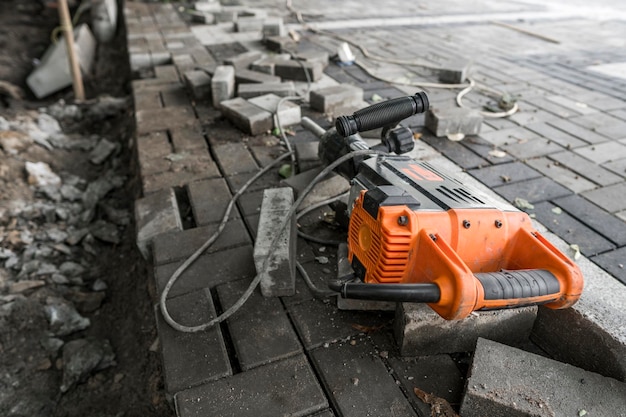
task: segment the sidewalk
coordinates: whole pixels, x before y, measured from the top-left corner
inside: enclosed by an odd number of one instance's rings
[[[618,357],[626,345],[623,327],[626,275],[626,30],[626,20],[596,21],[568,10],[530,4],[487,2],[470,8],[465,2],[426,3],[386,2],[384,12],[376,4],[320,1],[308,6],[295,5],[308,23],[337,33],[367,48],[371,54],[398,60],[418,59],[429,66],[446,66],[452,61],[472,61],[470,76],[480,85],[464,98],[465,105],[478,108],[492,100],[480,87],[519,96],[520,111],[509,118],[486,119],[479,134],[456,142],[434,136],[423,127],[424,117],[414,116],[407,123],[421,137],[413,154],[445,169],[454,171],[510,202],[523,198],[535,208],[526,210],[552,233],[553,241],[572,258],[575,253],[568,245],[579,245],[584,272],[593,275],[579,306],[556,318],[540,309],[533,339],[518,347],[546,355],[537,345],[553,324],[573,316],[586,318],[567,330],[584,336],[580,346],[598,342],[597,352],[616,352],[619,364],[612,377],[625,380],[626,364]],[[369,415],[430,415],[429,408],[414,394],[413,387],[446,399],[458,410],[471,357],[467,351],[404,355],[392,329],[401,312],[363,312],[338,310],[335,304],[319,301],[299,279],[296,296],[265,299],[257,291],[238,314],[211,331],[191,334],[176,333],[154,309],[159,329],[166,392],[173,397],[178,415],[274,415],[358,416]],[[225,21],[214,25],[191,24],[189,16],[168,5],[127,2],[125,12],[130,62],[138,77],[133,83],[137,126],[137,160],[144,195],[137,202],[139,239],[154,266],[156,301],[174,270],[215,231],[228,201],[244,182],[284,151],[276,139],[265,135],[249,136],[232,126],[208,100],[195,99],[183,80],[183,73],[198,67],[211,68],[244,51],[265,50],[259,31],[233,32],[232,14],[281,16],[293,31],[303,28],[279,1],[263,1],[222,9],[214,16]],[[280,179],[272,170],[242,196],[220,239],[186,271],[168,296],[174,318],[189,325],[202,323],[232,305],[255,275],[252,251],[263,188],[278,186]],[[357,66],[341,67],[331,62],[318,85],[349,84],[362,88],[367,102],[413,94],[420,88],[390,83],[374,77],[439,82],[433,70],[364,59],[370,74]],[[337,270],[334,250],[298,239],[298,259],[320,287]],[[332,54],[338,41],[303,31],[298,50],[325,50]],[[433,107],[453,107],[458,89],[426,89]],[[562,347],[553,352],[550,342],[540,346],[556,359],[577,362],[565,352],[573,341],[565,336]],[[332,121],[303,105],[302,112],[328,128]],[[297,126],[293,141],[314,142],[316,137]],[[609,365],[599,360],[592,364],[574,363],[580,367],[602,373]],[[528,31],[523,33],[492,22],[503,22]],[[315,233],[316,219],[303,223]],[[307,83],[295,82],[296,89],[304,90]]]

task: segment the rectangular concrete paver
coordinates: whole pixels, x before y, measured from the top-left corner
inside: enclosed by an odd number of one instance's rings
[[[226,181],[222,178],[211,179],[193,182],[187,185],[187,190],[194,218],[196,225],[201,226],[221,221],[232,196],[228,188]],[[233,219],[239,216],[236,207],[232,209],[229,219]]]
[[[155,238],[164,233],[182,230],[182,222],[176,197],[172,189],[167,189],[135,201],[135,219],[137,231],[137,245],[145,259],[149,258],[150,254],[150,246]]]
[[[549,158],[561,164],[571,170],[592,181],[597,184],[605,186],[622,181],[621,177],[595,164],[587,159],[569,151],[551,154]]]
[[[626,416],[626,384],[618,381],[540,356],[484,339],[479,339],[476,349],[466,391],[460,411],[463,416],[476,417],[501,415],[530,416],[570,416],[599,415]]]
[[[612,213],[618,212],[626,209],[626,181],[613,185],[600,188],[582,193],[583,196],[597,205]]]
[[[175,397],[176,410],[180,417],[197,417],[210,416],[233,417],[284,416],[307,416],[328,407],[328,403],[306,358],[302,354],[294,357],[253,369],[228,378],[178,393]]]
[[[514,202],[516,198],[522,198],[532,203],[536,203],[570,195],[571,191],[560,185],[551,179],[545,177],[541,177],[514,184],[507,184],[493,188],[497,193],[501,195],[509,201]]]

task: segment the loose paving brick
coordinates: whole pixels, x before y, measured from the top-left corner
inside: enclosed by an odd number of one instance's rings
[[[137,245],[144,258],[148,259],[150,252],[150,246],[154,238],[166,232],[182,230],[182,222],[178,205],[173,189],[167,189],[135,201],[135,218],[137,234]]]
[[[566,152],[554,153],[549,156],[551,159],[555,161],[586,178],[602,186],[614,184],[621,181],[621,177],[609,171],[574,153],[569,151],[564,151]]]
[[[363,328],[374,328],[382,326],[391,321],[392,315],[388,313],[372,312],[340,311],[332,304],[327,304],[315,299],[288,306],[289,311],[297,331],[307,350],[315,348],[324,344],[346,339],[359,334]]]
[[[262,134],[272,129],[273,121],[272,114],[250,103],[241,97],[231,99],[221,102],[221,108],[224,115],[228,119],[239,128],[245,132],[254,135]]]
[[[295,216],[291,216],[284,229],[280,230],[278,226],[282,224],[294,201],[293,191],[287,187],[264,190],[257,232],[257,236],[254,247],[254,260],[257,273],[261,274],[266,270],[260,283],[261,293],[266,297],[273,297],[294,295],[295,290],[296,236],[297,232]],[[277,237],[280,236],[274,245],[270,247]],[[266,269],[263,268],[266,262],[268,264]],[[268,263],[267,259],[272,254]]]
[[[511,202],[514,202],[516,198],[521,198],[525,199],[531,203],[536,203],[570,195],[572,192],[550,179],[545,177],[541,177],[517,183],[499,186],[494,188],[496,192]]]
[[[601,234],[609,239],[617,245],[622,246],[626,245],[626,223],[611,215],[601,208],[591,203],[578,195],[574,195],[564,198],[553,200],[553,203]]]
[[[460,412],[463,416],[512,415],[527,415],[540,416],[557,415],[561,416],[590,415],[626,415],[626,384],[565,364],[540,356],[484,339],[479,339],[474,356],[470,376]]]
[[[346,84],[340,84],[342,85],[332,86],[312,91],[310,92],[310,106],[315,110],[325,113],[331,113],[335,114],[343,111],[347,108],[358,106],[363,102],[363,91],[361,88]]]
[[[401,383],[407,393],[410,403],[424,416],[430,416],[432,407],[419,399],[413,391],[416,387],[427,393],[444,399],[454,407],[460,404],[463,391],[464,379],[455,362],[447,355],[432,355],[434,356],[411,358],[400,358],[390,357],[388,361],[394,372],[396,377]]]
[[[218,224],[211,224],[206,226],[200,227],[162,234],[153,239],[153,243],[154,265],[160,265],[186,258],[196,251],[218,228]],[[219,237],[212,246],[207,249],[206,253],[210,253],[217,252],[224,249],[244,245],[250,243],[250,239],[241,220],[236,219],[228,222]]]
[[[302,352],[302,347],[283,307],[279,299],[273,298],[265,298],[256,290],[238,312],[226,321],[242,371],[244,371],[298,354]],[[218,286],[217,289],[222,309],[226,310],[238,300],[251,283],[247,280],[240,280]]]
[[[526,161],[527,164],[543,174],[544,175],[551,178],[558,183],[562,185],[575,193],[580,193],[591,190],[596,188],[596,184],[591,182],[568,169],[565,168],[545,157],[531,159]]]
[[[626,122],[616,118],[606,113],[599,113],[570,119],[577,124],[583,126],[608,138],[615,139],[622,139],[626,130]]]
[[[184,77],[187,88],[191,91],[193,97],[197,100],[201,100],[211,96],[211,77],[205,71],[199,70],[193,70],[191,71],[187,71],[184,73]]]
[[[291,96],[295,96],[296,92],[294,83],[291,81],[286,82],[274,83],[261,83],[239,84],[237,91],[237,96],[244,98],[250,98],[268,94],[274,94],[282,97]]]
[[[616,278],[623,283],[626,284],[626,248],[622,247],[606,253],[592,257],[591,259],[597,264]]]
[[[318,348],[312,352],[313,359],[327,392],[332,393],[331,401],[340,414],[345,417],[354,416],[374,415],[378,416],[389,415],[415,416],[417,415],[388,371],[381,358],[373,354],[375,347],[366,339],[357,339],[355,345],[345,342],[334,344],[326,348]]]
[[[485,311],[479,311],[462,320],[455,320],[449,321],[442,318],[429,307],[423,304],[399,303],[394,322],[394,334],[402,356],[425,356],[445,353],[466,352],[473,351],[476,341],[480,336],[512,345],[522,345],[527,342],[537,314],[537,307],[525,307],[507,310]]]
[[[622,197],[626,194],[626,182],[616,184],[596,189],[596,190],[589,191],[582,194],[583,196],[597,205],[612,213],[618,212],[626,209],[626,198]]]
[[[267,49],[274,52],[280,53],[288,51],[292,51],[297,49],[297,44],[291,37],[285,36],[272,36],[268,37],[265,37],[264,42]]]
[[[220,108],[222,102],[230,99],[234,97],[235,87],[235,69],[231,66],[217,66],[211,80],[212,100],[214,107]]]
[[[303,142],[299,141],[295,143],[295,150],[296,156],[298,162],[299,172],[303,172],[308,171],[321,165],[321,161],[319,160],[318,153],[319,144],[317,141],[313,142]]]
[[[182,107],[189,106],[190,103],[186,88],[182,84],[178,84],[171,87],[160,91],[161,99],[163,103],[166,108],[178,107]]]
[[[286,29],[284,25],[282,17],[269,17],[264,19],[263,26],[262,30],[263,36],[268,37],[277,36],[281,36],[281,37],[286,35]]]
[[[235,78],[237,85],[249,83],[281,83],[281,78],[276,76],[261,72],[245,69],[237,69],[235,73]]]
[[[227,282],[243,279],[252,280],[256,274],[253,262],[243,262],[244,259],[252,259],[252,246],[248,245],[202,255],[183,273],[173,286],[167,298],[169,298],[206,288],[211,288]],[[155,267],[154,272],[158,298],[161,294],[169,279],[183,261],[179,261]]]
[[[171,395],[183,390],[231,375],[232,371],[220,327],[216,326],[206,331],[194,333],[184,333],[171,328],[162,317],[160,310],[156,307],[155,311],[161,349],[165,388],[166,392]],[[200,325],[215,317],[215,310],[209,290],[200,290],[184,295],[168,299],[167,306],[170,314],[176,322],[189,326]]]
[[[332,197],[337,196],[349,190],[350,186],[349,182],[343,177],[331,173],[315,185],[311,191],[301,203],[300,208],[303,209],[314,204],[325,200]],[[293,188],[298,198],[300,194],[322,170],[322,166],[306,172],[301,173],[286,179],[282,183]]]
[[[220,222],[232,197],[225,180],[221,178],[198,181],[187,185],[187,190],[195,222],[199,226]],[[237,210],[232,210],[229,219],[233,219],[238,217]]]
[[[262,58],[263,54],[259,51],[248,51],[243,53],[229,57],[224,60],[224,64],[233,66],[237,72],[239,69],[247,69],[251,63],[256,61]]]
[[[299,81],[305,81],[309,80],[313,82],[320,80],[323,74],[323,65],[318,62],[308,62],[289,60],[291,61],[279,62],[275,63],[274,70],[275,75],[285,79]]]
[[[328,403],[306,359],[302,354],[294,357],[253,369],[222,380],[180,392],[175,397],[176,409],[180,417],[219,415],[225,417],[258,417],[260,412],[266,415],[304,416],[328,408]]]
[[[554,233],[555,233],[571,244],[577,244],[580,248],[581,252],[586,256],[590,256],[610,250],[615,247],[613,243],[589,227],[580,220],[573,217],[565,212],[558,214],[553,211],[557,206],[547,202],[535,204],[533,212],[536,216],[538,220]]]
[[[287,61],[291,59],[291,56],[288,54],[273,54],[255,61],[250,64],[250,69],[256,71],[272,75],[276,75],[274,70],[276,62]]]
[[[436,137],[443,137],[454,134],[475,135],[479,135],[483,119],[479,112],[467,108],[451,107],[445,108],[431,108],[426,114],[426,126]]]
[[[221,169],[224,175],[230,176],[235,174],[258,171],[258,166],[243,143],[229,143],[227,144],[217,145],[212,147],[214,154]]]
[[[468,171],[469,174],[476,178],[489,187],[494,187],[508,183],[514,183],[540,177],[540,173],[529,167],[525,164],[520,162],[514,162],[498,165],[485,167]]]
[[[144,177],[142,185],[143,191],[145,195],[157,192],[161,190],[173,187],[181,187],[191,182],[209,178],[219,177],[219,173],[215,164],[210,159],[210,155],[200,156],[200,162],[197,161],[198,157],[190,158],[192,165],[188,167],[182,165],[182,168],[176,168],[173,163],[170,166],[171,171],[163,172],[158,173]]]
[[[283,127],[301,123],[301,113],[300,106],[292,102],[285,100],[280,105],[280,110],[277,106],[282,98],[274,94],[268,94],[256,97],[249,99],[249,102],[256,106],[273,114],[280,120],[280,123]],[[278,127],[276,122],[273,127]]]

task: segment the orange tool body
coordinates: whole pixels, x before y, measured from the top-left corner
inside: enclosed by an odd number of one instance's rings
[[[349,258],[357,278],[364,283],[375,286],[399,284],[403,285],[420,284],[434,284],[439,290],[438,300],[429,303],[430,307],[445,319],[462,319],[475,310],[509,308],[530,305],[544,304],[550,308],[566,308],[577,301],[583,289],[582,273],[576,265],[535,230],[528,215],[512,206],[495,200],[462,183],[452,176],[425,163],[403,156],[390,156],[371,158],[361,162],[358,174],[353,181],[354,204],[351,213],[348,237]],[[341,294],[352,299],[349,288]]]

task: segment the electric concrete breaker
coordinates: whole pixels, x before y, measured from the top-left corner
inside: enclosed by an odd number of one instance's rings
[[[406,156],[388,153],[351,161],[338,167],[337,171],[352,181],[349,212],[348,257],[354,273],[330,283],[330,287],[345,298],[387,301],[426,303],[444,319],[462,319],[474,311],[517,307],[542,304],[549,308],[558,309],[569,307],[579,299],[583,286],[583,278],[579,267],[534,229],[528,215],[512,206],[492,199],[464,184],[452,175],[424,162],[419,162]],[[382,144],[372,147],[399,154],[413,150],[413,136],[408,128],[396,127],[401,120],[428,109],[428,98],[424,92],[412,96],[399,98],[376,104],[336,120],[336,129],[330,129],[320,140],[319,154],[322,160],[328,163],[353,150],[369,148],[357,133],[383,127]]]

